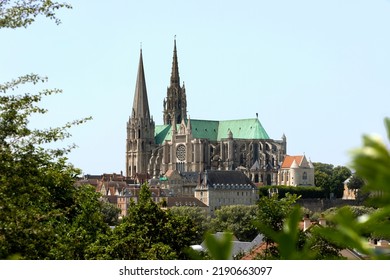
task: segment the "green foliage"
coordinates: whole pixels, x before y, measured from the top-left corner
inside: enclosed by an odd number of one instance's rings
[[[67,162],[66,155],[73,149],[74,145],[64,148],[44,148],[44,144],[49,144],[61,141],[71,136],[67,130],[73,126],[84,123],[87,119],[78,120],[68,123],[61,127],[46,129],[31,129],[28,125],[31,114],[45,114],[47,111],[38,106],[43,97],[62,92],[58,89],[44,90],[36,94],[8,94],[20,90],[24,84],[46,82],[46,78],[33,74],[24,76],[10,82],[0,85],[0,230],[0,258],[17,255],[21,258],[28,259],[83,259],[85,250],[89,243],[95,241],[97,234],[107,231],[107,227],[103,221],[98,195],[93,188],[86,187],[78,188],[74,186],[75,178],[81,171]]]
[[[205,240],[205,244],[207,248],[207,252],[211,259],[218,260],[227,260],[231,259],[231,252],[233,248],[233,234],[229,232],[224,232],[222,237],[220,238],[214,235],[210,234],[206,234]]]
[[[117,206],[111,203],[105,201],[101,201],[101,211],[103,215],[105,223],[110,226],[114,226],[118,224],[119,222],[119,215],[121,211],[120,210]]]
[[[347,184],[347,187],[350,189],[361,189],[364,185],[364,181],[361,177],[356,175],[357,174],[353,174],[350,178]]]
[[[334,195],[336,198],[340,198],[343,196],[344,188],[344,182],[352,175],[351,170],[344,166],[338,166],[333,169],[333,173],[331,178],[331,182],[332,184],[330,190]]]
[[[196,237],[196,228],[194,222],[189,218],[175,215],[168,211],[161,209],[157,204],[152,201],[149,187],[145,184],[141,186],[138,204],[132,202],[128,210],[128,214],[122,221],[110,234],[100,236],[98,240],[89,248],[88,257],[89,259],[158,259],[162,260],[169,259],[186,259],[185,249],[190,246]]]
[[[363,147],[353,151],[352,166],[356,171],[357,175],[362,177],[366,183],[363,187],[364,191],[370,193],[369,205],[377,207],[376,211],[366,207],[352,207],[348,206],[337,209],[329,210],[327,216],[328,226],[324,227],[319,226],[313,227],[306,236],[298,233],[298,224],[301,218],[300,210],[296,208],[288,213],[286,218],[282,219],[283,215],[275,216],[272,209],[279,209],[275,206],[276,200],[271,198],[268,203],[263,203],[266,198],[262,198],[264,222],[260,218],[261,230],[274,244],[275,249],[270,257],[284,259],[327,259],[340,258],[339,252],[343,248],[354,249],[372,259],[390,259],[390,253],[376,250],[368,244],[367,237],[375,237],[379,239],[390,239],[390,233],[390,152],[384,143],[376,137],[364,135],[363,140]],[[341,167],[335,172],[340,176],[346,176],[348,172]],[[385,123],[390,140],[390,119],[386,119]],[[323,173],[330,170],[329,166],[325,166]],[[281,226],[280,220],[284,220]]]
[[[280,232],[283,228],[284,223],[289,214],[293,211],[294,205],[299,198],[296,195],[286,194],[286,196],[280,199],[277,194],[270,197],[261,197],[258,203],[258,221],[256,225],[259,231],[265,235],[264,239],[267,245],[267,248],[265,254],[266,258],[271,256],[273,258],[278,256],[278,250],[275,241],[275,233]]]
[[[206,232],[210,230],[210,217],[207,216],[207,214],[206,210],[199,207],[182,206],[178,207],[173,207],[168,210],[175,216],[177,216],[182,217],[186,219],[190,219],[193,223],[194,225],[194,229],[196,232],[196,236],[194,240],[193,239],[194,243],[199,244],[203,241]]]
[[[364,205],[358,206],[352,206],[346,205],[348,206],[344,206],[344,208],[347,208],[352,212],[354,219],[358,219],[360,217],[364,215],[370,215],[374,213],[377,209],[376,209],[372,207],[362,206]],[[323,215],[328,216],[332,216],[337,212],[339,208],[337,207],[333,207],[328,209],[323,212]]]
[[[279,196],[284,197],[287,193],[294,194],[295,194],[303,199],[314,198],[324,198],[327,196],[326,195],[323,189],[319,187],[303,186],[295,186],[297,187],[290,186],[286,186],[280,185],[282,186],[277,186]],[[263,186],[265,187],[260,187],[259,190],[261,196],[268,196],[269,194],[268,190],[273,188],[274,190],[275,186]]]
[[[282,259],[286,260],[309,259],[341,259],[340,251],[343,247],[329,241],[322,237],[319,231],[322,227],[316,225],[304,232],[300,229],[299,224],[302,219],[302,209],[297,205],[295,205],[286,216],[281,228],[275,227],[276,231],[269,226],[262,225],[262,230],[267,237],[268,235],[268,241],[266,250],[257,256],[257,259]]]
[[[26,85],[36,84],[46,82],[47,78],[31,73],[0,85],[0,258],[43,259],[84,259],[84,253],[89,244],[95,241],[97,235],[105,233],[108,229],[103,220],[98,195],[93,188],[89,187],[78,188],[74,186],[75,178],[81,171],[67,162],[66,156],[76,145],[63,148],[43,148],[48,144],[62,141],[71,136],[68,130],[72,127],[83,123],[90,118],[78,120],[68,123],[61,127],[45,129],[33,129],[28,126],[30,117],[34,114],[45,114],[47,111],[39,106],[39,102],[45,97],[62,92],[57,89],[45,89],[35,94],[26,93],[16,94]],[[33,22],[38,15],[43,15],[59,23],[59,19],[55,15],[54,11],[63,8],[70,8],[69,5],[45,0],[27,0],[15,1],[5,0],[0,2],[0,28],[11,28],[26,27]]]
[[[277,194],[270,197],[261,197],[258,202],[258,217],[261,224],[268,228],[270,228],[275,231],[279,231],[282,229],[284,221],[288,215],[292,210],[294,205],[299,198],[297,195],[286,194],[286,196],[280,199]]]
[[[356,170],[356,174],[362,177],[366,183],[361,190],[370,194],[368,205],[378,208],[377,210],[363,215],[357,218],[353,211],[347,207],[339,209],[329,218],[335,226],[323,229],[322,234],[327,238],[338,244],[344,244],[350,248],[355,248],[361,253],[367,255],[369,258],[376,259],[390,258],[389,253],[385,254],[377,251],[372,247],[368,247],[366,236],[386,239],[390,239],[390,208],[389,204],[390,198],[390,153],[384,142],[376,136],[363,135],[363,147],[356,149],[352,152],[352,168]],[[386,117],[385,124],[389,138],[390,140],[390,119]]]
[[[213,232],[232,232],[237,239],[241,241],[251,241],[257,236],[258,232],[254,224],[257,219],[257,206],[255,205],[247,206],[249,205],[232,205],[228,206],[223,206],[222,208],[215,211],[215,217],[211,220],[212,228]]]
[[[315,170],[315,185],[320,188],[325,192],[326,198],[330,198],[332,192],[335,198],[341,198],[343,194],[344,186],[344,181],[351,176],[351,170],[344,166],[338,166],[334,167],[334,166],[330,164],[320,163],[313,163]]]
[[[62,21],[54,14],[57,10],[65,8],[69,9],[72,8],[71,5],[64,3],[54,2],[50,0],[21,0],[17,1],[11,0],[2,0],[0,3],[0,28],[13,28],[26,27],[33,23],[38,15],[41,15],[53,20],[58,24]]]

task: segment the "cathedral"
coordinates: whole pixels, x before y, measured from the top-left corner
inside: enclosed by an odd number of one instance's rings
[[[280,140],[271,139],[257,117],[253,118],[220,121],[199,119],[192,119],[188,116],[186,92],[185,85],[180,83],[177,49],[175,39],[174,44],[171,74],[166,96],[163,100],[163,124],[156,125],[149,111],[149,104],[143,64],[142,50],[141,48],[132,110],[127,123],[126,156],[126,176],[132,178],[159,178],[171,170],[181,173],[191,172],[200,173],[209,170],[240,170],[245,173],[252,182],[264,185],[278,185],[278,173],[286,154],[287,143],[284,134]]]

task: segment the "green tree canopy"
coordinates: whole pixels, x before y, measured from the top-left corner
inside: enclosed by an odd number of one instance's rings
[[[71,5],[65,3],[61,3],[49,0],[17,0],[19,1],[11,0],[0,0],[0,28],[13,28],[26,27],[33,23],[38,15],[42,15],[54,21],[58,24],[62,21],[56,16],[56,12],[60,9],[65,8],[69,9],[72,8]]]
[[[349,179],[348,184],[347,182],[347,187],[350,189],[361,189],[364,185],[364,180],[359,176],[355,174],[353,174]]]
[[[240,241],[251,241],[258,235],[258,231],[254,223],[257,219],[257,206],[255,205],[247,206],[249,205],[232,205],[228,206],[224,206],[219,209],[215,211],[215,216],[212,220],[212,230],[215,232],[221,231],[230,232]]]
[[[200,244],[204,239],[206,232],[210,230],[211,225],[210,224],[210,217],[207,216],[207,210],[203,209],[199,207],[181,206],[179,207],[173,207],[168,210],[175,216],[182,217],[186,219],[188,218],[189,219],[193,222],[195,231],[196,231],[196,237],[194,241],[196,244]]]
[[[43,82],[47,79],[34,74],[24,76],[10,82],[0,85],[0,222],[0,258],[6,258],[15,254],[26,259],[83,259],[85,250],[89,243],[94,241],[99,232],[105,232],[107,228],[101,213],[101,205],[98,200],[99,195],[90,187],[75,187],[75,178],[81,172],[67,161],[67,154],[73,149],[74,145],[64,148],[45,148],[45,145],[61,141],[71,136],[68,131],[71,127],[84,123],[88,118],[70,122],[61,127],[46,129],[34,129],[29,127],[29,118],[34,114],[45,114],[47,111],[38,106],[43,97],[61,92],[56,89],[52,90],[47,89],[35,94],[13,94],[19,90],[23,90],[23,85]]]
[[[145,183],[141,188],[138,203],[131,202],[128,210],[128,214],[122,221],[110,234],[102,234],[98,240],[89,248],[88,258],[95,259],[158,259],[162,260],[171,259],[182,259],[186,258],[185,249],[192,245],[197,236],[196,227],[193,221],[189,218],[175,215],[168,211],[161,209],[157,204],[152,201],[149,187]]]
[[[341,198],[343,194],[344,186],[344,181],[350,177],[351,173],[350,169],[344,166],[338,166],[334,167],[332,164],[318,163],[313,163],[315,170],[315,186],[322,188],[325,192],[328,199],[332,192],[335,198]]]

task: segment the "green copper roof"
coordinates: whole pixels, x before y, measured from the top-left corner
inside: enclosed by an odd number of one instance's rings
[[[234,139],[269,139],[269,136],[257,118],[252,119],[230,120],[224,121],[198,120],[190,119],[193,139],[194,138],[208,139],[212,141],[220,141],[221,139],[228,138],[228,132],[231,131]],[[171,132],[171,125],[155,125],[155,140],[157,144],[162,144],[166,140],[171,140],[172,135]],[[177,130],[179,131],[181,125],[177,125]]]

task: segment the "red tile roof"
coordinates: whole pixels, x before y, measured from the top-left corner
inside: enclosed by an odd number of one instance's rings
[[[289,156],[287,155],[284,159],[283,163],[282,164],[281,168],[290,168],[294,161],[295,160],[299,167],[300,163],[301,164],[304,157],[303,155],[297,156]]]

